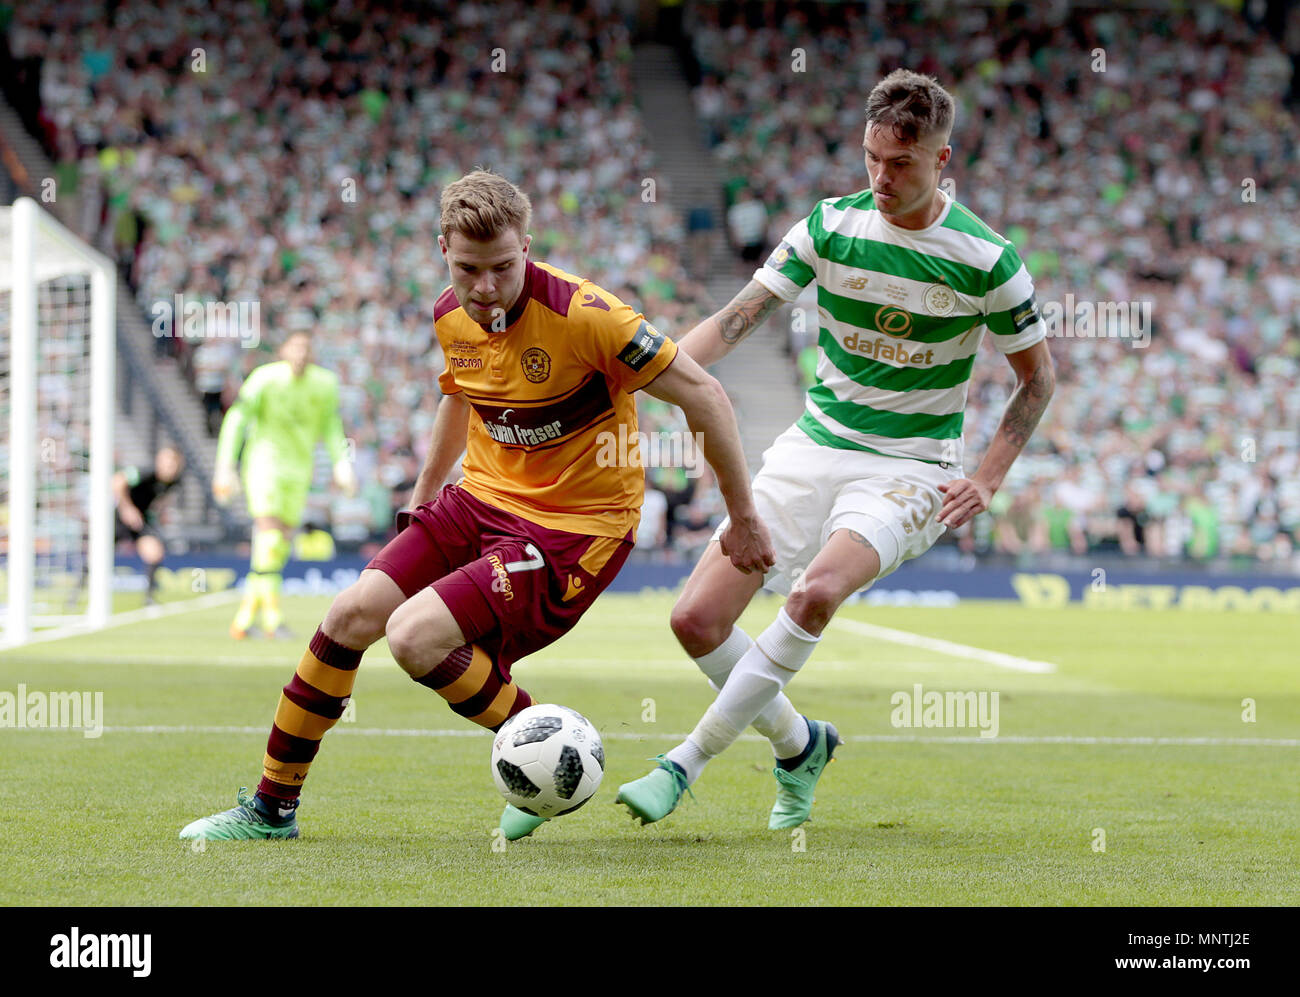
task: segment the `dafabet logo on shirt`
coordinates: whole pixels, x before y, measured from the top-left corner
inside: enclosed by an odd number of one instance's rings
[[[855,332],[842,339],[843,348],[847,351],[873,359],[891,362],[897,364],[930,365],[934,363],[933,348],[925,349],[918,348],[909,352],[905,342],[891,342],[881,337],[869,338]]]

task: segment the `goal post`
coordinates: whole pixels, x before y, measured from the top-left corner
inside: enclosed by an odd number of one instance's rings
[[[0,339],[9,356],[0,360],[0,409],[7,408],[7,419],[0,417],[2,475],[4,562],[6,606],[2,644],[11,646],[28,641],[39,623],[58,623],[66,606],[56,595],[75,578],[75,593],[85,577],[87,589],[83,622],[93,627],[105,625],[111,612],[114,519],[113,504],[116,270],[110,261],[64,227],[31,198],[22,197],[0,211]]]

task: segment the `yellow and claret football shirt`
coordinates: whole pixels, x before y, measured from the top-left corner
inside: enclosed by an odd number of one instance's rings
[[[471,410],[461,486],[476,497],[541,526],[585,535],[621,538],[637,526],[645,482],[635,449],[637,422],[633,392],[654,380],[676,358],[677,346],[629,306],[590,281],[542,263],[527,261],[524,288],[500,332],[490,332],[469,317],[449,287],[435,304],[435,331],[447,362],[438,382],[444,394],[463,392]]]

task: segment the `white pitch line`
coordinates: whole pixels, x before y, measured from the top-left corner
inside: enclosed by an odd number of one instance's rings
[[[933,638],[853,620],[835,619],[832,624],[862,635],[911,647],[923,649],[1019,671],[1042,674],[1055,672],[1057,666],[1052,663],[1023,658],[1001,652],[983,649],[941,639]]]
[[[843,740],[853,743],[972,745],[1012,744],[1017,745],[1146,746],[1217,746],[1300,747],[1300,738],[1268,738],[1120,736],[1051,735],[1037,736],[1001,736],[994,738],[983,738],[976,735],[955,737],[887,735],[849,735]],[[157,725],[103,726],[104,733],[185,735],[192,734],[269,734],[270,724],[259,726],[208,725]],[[436,738],[485,738],[491,736],[489,731],[468,729],[364,728],[342,725],[334,728],[332,733],[357,736]],[[687,735],[683,733],[604,731],[601,739],[631,741],[666,740],[682,741]],[[748,741],[764,741],[759,735],[745,734],[739,739]],[[26,730],[39,730],[44,728],[22,728]]]
[[[105,625],[96,627],[86,623],[76,623],[36,633],[20,644],[0,642],[0,650],[9,650],[33,644],[49,642],[94,633],[124,625],[156,619],[207,608],[234,601],[240,594],[238,590],[227,590],[177,602],[151,606],[112,615]]]

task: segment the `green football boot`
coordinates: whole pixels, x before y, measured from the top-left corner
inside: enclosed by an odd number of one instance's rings
[[[296,820],[296,810],[283,822],[273,822],[257,807],[254,796],[248,795],[246,787],[240,787],[237,793],[237,806],[229,810],[196,820],[185,826],[180,832],[180,839],[226,840],[267,839],[293,839],[299,837],[299,830]]]
[[[793,828],[808,820],[814,800],[814,791],[818,780],[833,757],[834,752],[840,741],[837,730],[831,723],[812,721],[805,717],[810,733],[810,742],[806,757],[794,770],[786,770],[779,765],[773,770],[778,783],[777,798],[770,815],[769,830]]]
[[[661,754],[652,759],[658,763],[657,768],[643,778],[621,785],[615,802],[627,806],[633,817],[640,820],[642,825],[658,821],[670,814],[677,806],[684,792],[691,793],[684,769]]]
[[[507,803],[500,819],[499,826],[506,840],[514,841],[530,835],[539,827],[546,822],[546,818],[529,814]]]

